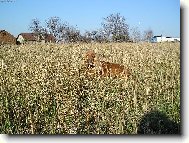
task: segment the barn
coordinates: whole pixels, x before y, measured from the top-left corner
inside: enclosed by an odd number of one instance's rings
[[[29,44],[42,43],[55,43],[56,41],[55,37],[51,34],[44,34],[28,33],[21,33],[17,36],[16,40],[17,44],[23,44],[25,43]]]
[[[0,45],[5,44],[16,44],[16,38],[8,32],[5,30],[0,30]]]
[[[161,35],[162,36],[153,36],[150,41],[152,43],[165,42],[180,42],[180,38],[179,38],[165,37]]]

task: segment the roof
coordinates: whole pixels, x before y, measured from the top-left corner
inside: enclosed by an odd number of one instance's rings
[[[16,41],[15,37],[5,30],[0,30],[0,44],[15,44],[16,42]]]
[[[37,34],[31,33],[22,33],[18,35],[22,35],[23,38],[28,41],[36,41],[37,39]]]
[[[18,35],[22,35],[23,38],[28,41],[38,41],[39,35],[35,33],[21,33]],[[54,42],[56,41],[55,37],[51,34],[45,34],[44,37],[41,37],[41,40],[46,40],[44,41],[51,42],[49,41]]]

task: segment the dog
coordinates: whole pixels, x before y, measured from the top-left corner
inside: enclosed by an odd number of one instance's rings
[[[88,70],[92,70],[97,72],[96,73],[102,77],[120,77],[124,78],[123,77],[127,79],[131,74],[130,70],[125,68],[123,65],[115,63],[112,63],[104,61],[100,61],[97,57],[94,51],[92,50],[88,50],[85,55],[85,64]]]
[[[93,50],[89,50],[83,54],[82,57],[83,58],[80,65],[81,65],[79,69],[79,73],[83,74],[87,77],[94,78],[96,75],[97,77],[97,70],[96,72],[94,62],[95,56],[95,52]]]
[[[94,51],[92,50],[88,50],[85,54],[84,58],[84,62],[85,66],[89,69],[94,68],[94,62],[96,55]]]

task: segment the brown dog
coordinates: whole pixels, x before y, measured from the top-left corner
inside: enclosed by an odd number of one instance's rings
[[[130,75],[131,73],[129,69],[127,69],[122,65],[114,63],[107,62],[98,60],[98,58],[96,56],[95,52],[92,50],[90,50],[86,52],[85,57],[85,63],[87,68],[90,69],[95,69],[100,76],[109,77],[125,77],[127,79]]]
[[[94,68],[94,62],[96,55],[95,57],[95,52],[93,50],[89,50],[85,53],[84,62],[86,67],[89,68]]]
[[[96,68],[101,70],[99,70],[99,74],[102,76],[109,77],[120,77],[125,78],[127,79],[130,75],[131,74],[129,69],[125,69],[125,67],[124,66],[119,64],[113,63],[102,61],[96,61],[95,59],[95,67],[98,67]]]

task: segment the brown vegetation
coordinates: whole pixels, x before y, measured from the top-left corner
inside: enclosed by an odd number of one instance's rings
[[[0,114],[0,133],[3,134],[97,134],[124,134],[128,135],[139,134],[173,134],[179,132],[177,124],[182,124],[181,111],[182,111],[180,99],[180,43],[169,43],[102,43],[92,43],[88,44],[82,43],[78,44],[27,44],[21,46],[9,45],[0,46]],[[86,77],[84,72],[86,68],[81,71],[83,66],[80,62],[86,52],[86,48],[94,50],[101,61],[106,61],[112,63],[118,63],[127,67],[132,68],[132,76],[126,81],[119,78],[102,78],[98,77],[90,78]],[[89,71],[96,68],[88,68]]]

